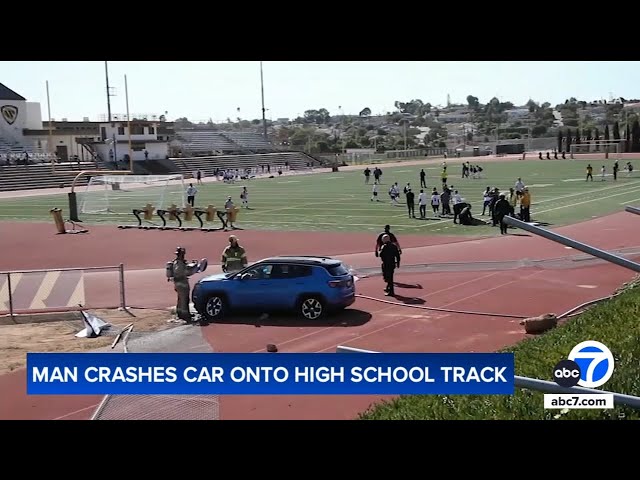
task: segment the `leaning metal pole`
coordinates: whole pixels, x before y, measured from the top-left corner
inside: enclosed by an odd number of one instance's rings
[[[506,224],[529,232],[543,237],[547,239],[575,249],[631,270],[640,274],[640,264],[580,242],[571,239],[553,232],[527,223],[509,216],[505,216],[503,220]]]
[[[633,213],[637,215],[640,215],[640,208],[631,206],[626,206],[625,209],[626,212]]]
[[[514,375],[514,386],[518,388],[533,390],[541,392],[550,393],[579,394],[609,394],[614,396],[614,404],[620,406],[625,406],[636,409],[640,409],[640,397],[600,390],[580,387],[575,387],[565,388],[560,386],[553,382]],[[367,350],[344,346],[338,346],[335,353],[357,353],[361,354],[374,353],[381,353],[375,351]]]

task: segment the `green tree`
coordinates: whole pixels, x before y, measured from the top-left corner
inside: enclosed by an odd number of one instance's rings
[[[596,127],[594,132],[595,148],[596,151],[599,151],[599,144],[600,136],[599,129]]]
[[[414,115],[421,115],[426,109],[426,105],[419,99],[413,99],[410,101],[405,103],[405,102],[396,101],[394,104],[397,110],[401,113],[408,113]]]
[[[631,130],[629,124],[627,123],[625,131],[625,143],[624,147],[625,149],[625,153],[629,153],[631,150]]]
[[[469,94],[466,98],[469,108],[475,111],[479,109],[480,107],[480,103],[478,97],[473,96]]]
[[[605,125],[604,135],[604,139],[605,143],[609,142],[610,138],[610,135],[608,123],[607,125]]]
[[[566,144],[566,151],[569,152],[570,152],[570,148],[572,143],[572,133],[570,128],[567,129]]]
[[[544,136],[547,132],[547,127],[544,125],[537,125],[533,127],[531,132],[533,137],[540,137]]]
[[[631,132],[632,134],[632,140],[631,151],[634,152],[639,152],[640,150],[640,123],[638,119],[636,119],[633,123]]]
[[[304,123],[327,124],[331,116],[328,110],[323,108],[316,110],[312,109],[304,112]]]
[[[617,141],[621,139],[619,128],[619,124],[618,121],[615,121],[613,129],[613,139]]]
[[[576,134],[575,141],[576,145],[582,144],[581,143],[581,132],[579,128],[577,129],[576,130]]]
[[[563,148],[563,137],[562,130],[560,129],[558,129],[557,146],[557,151],[560,152],[564,151]]]

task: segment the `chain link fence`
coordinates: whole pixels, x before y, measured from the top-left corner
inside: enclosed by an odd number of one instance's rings
[[[92,420],[218,420],[220,415],[220,400],[218,395],[106,395],[93,415]],[[130,353],[214,353],[213,348],[203,336],[201,327],[190,325],[186,325],[151,334],[137,333],[133,330],[126,340],[126,350]]]
[[[9,315],[15,322],[15,315],[30,314],[88,309],[126,308],[124,273],[124,266],[121,264],[116,266],[38,270],[31,270],[0,272],[0,316]]]

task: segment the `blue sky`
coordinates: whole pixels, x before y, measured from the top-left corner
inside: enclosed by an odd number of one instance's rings
[[[472,93],[484,103],[494,96],[520,105],[531,98],[556,104],[572,96],[588,100],[621,96],[628,98],[640,97],[640,62],[311,62],[272,62],[264,61],[265,104],[268,118],[295,117],[307,109],[327,108],[333,114],[356,114],[367,106],[375,113],[391,111],[396,100],[407,101],[415,97],[434,104],[445,104],[449,93],[452,102],[465,102],[466,96]],[[116,94],[112,99],[112,113],[126,113],[124,74],[128,77],[130,114],[162,114],[166,111],[169,120],[185,116],[193,121],[223,121],[227,118],[260,118],[261,112],[259,61],[244,62],[109,62],[109,77]],[[43,119],[47,118],[45,81],[49,81],[52,117],[56,119],[82,120],[85,116],[94,120],[107,112],[104,61],[79,62],[0,62],[0,82],[32,101],[41,102]]]

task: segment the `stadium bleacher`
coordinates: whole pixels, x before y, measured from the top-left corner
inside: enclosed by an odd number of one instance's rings
[[[273,152],[278,150],[260,134],[243,132],[228,132],[201,130],[184,130],[176,132],[176,141],[180,144],[182,152],[187,156],[202,154],[231,154],[235,153],[242,154]]]
[[[0,191],[32,190],[46,188],[59,188],[61,185],[66,187],[70,186],[76,175],[82,170],[93,170],[97,169],[97,164],[90,162],[81,162],[80,164],[76,163],[55,164],[55,172],[50,164],[16,165],[4,165],[0,166]],[[89,179],[86,176],[79,179],[76,185],[81,186],[86,185]]]
[[[181,146],[182,151],[187,155],[198,154],[211,154],[215,152],[226,153],[242,152],[242,148],[218,132],[192,130],[194,131],[186,131],[176,132],[176,139]]]
[[[300,171],[308,171],[312,167],[323,166],[323,162],[302,152],[280,151],[260,134],[241,132],[221,132],[197,130],[187,130],[176,133],[176,139],[182,147],[183,157],[156,161],[135,162],[137,174],[155,173],[160,174],[181,173],[188,178],[199,169],[205,176],[213,176],[216,169],[221,170],[237,169],[244,172],[248,169],[262,174],[261,166],[270,166],[272,175],[277,175],[278,167],[291,172]],[[30,190],[44,188],[56,188],[69,185],[80,170],[99,170],[116,168],[109,162],[104,162],[97,155],[94,162],[81,162],[57,163],[54,171],[50,163],[53,155],[48,153],[42,153],[41,149],[8,141],[0,136],[0,191]],[[25,150],[29,155],[29,165],[18,165],[24,158]],[[76,184],[80,186],[87,184],[89,178],[83,177]]]
[[[273,144],[265,139],[263,135],[241,132],[225,132],[226,137],[228,138],[245,149],[258,153],[261,152],[272,152],[276,150]]]
[[[312,167],[316,167],[320,166],[319,161],[309,156],[302,152],[280,152],[276,153],[241,155],[222,155],[203,157],[173,158],[172,161],[176,167],[175,173],[182,173],[186,178],[190,176],[199,169],[206,176],[213,176],[216,169],[222,170],[237,169],[243,171],[250,168],[254,171],[262,165],[271,165],[271,175],[277,175],[277,168],[288,165],[290,171],[308,171]]]
[[[30,155],[40,153],[40,149],[34,146],[28,145],[24,145],[20,143],[16,142],[12,142],[1,136],[0,137],[0,154],[4,157],[8,156],[12,156],[23,155],[25,151]]]

